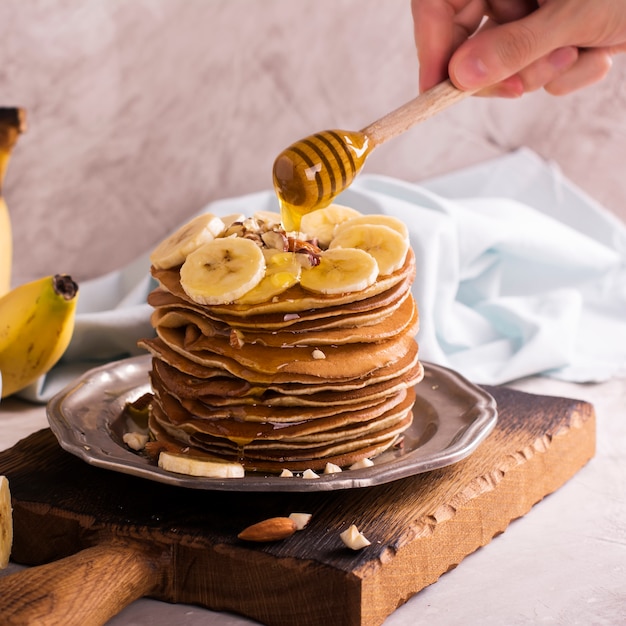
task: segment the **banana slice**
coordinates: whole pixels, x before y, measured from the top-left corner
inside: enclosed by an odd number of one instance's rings
[[[252,240],[238,237],[216,238],[188,255],[180,270],[180,283],[187,295],[196,302],[205,305],[212,305],[232,303],[259,284],[264,277],[266,265],[262,251]]]
[[[300,279],[302,268],[294,253],[290,252],[283,252],[271,251],[266,249],[263,251],[266,262],[266,268],[265,275],[261,281],[252,289],[239,298],[237,301],[242,304],[255,304],[268,301],[286,290],[297,283]]]
[[[245,214],[241,213],[234,213],[223,216],[219,216],[224,225],[224,230],[228,229],[231,225],[237,222],[243,222],[246,218]]]
[[[316,210],[302,216],[300,227],[300,231],[312,238],[317,238],[320,248],[327,248],[334,236],[336,227],[340,224],[352,218],[360,217],[363,214],[352,208],[334,203],[323,209]]]
[[[337,234],[330,243],[329,250],[333,250],[341,248],[351,249],[352,248],[364,250],[376,259],[381,276],[389,275],[403,266],[409,246],[409,241],[401,236],[398,232],[385,225],[356,224],[350,227],[346,226],[341,233]]]
[[[245,471],[243,466],[237,462],[214,461],[203,458],[163,451],[159,455],[158,462],[158,466],[167,471],[194,476],[212,478],[241,478],[245,476]]]
[[[196,217],[184,225],[156,246],[151,255],[150,260],[153,266],[158,269],[168,269],[182,264],[188,255],[202,245],[211,241],[220,235],[225,227],[224,222],[218,217],[208,213]]]
[[[338,225],[335,231],[335,236],[339,235],[344,228],[359,224],[383,225],[387,226],[396,231],[405,239],[409,240],[409,233],[406,224],[401,220],[393,216],[382,214],[373,214],[369,215],[362,215],[343,222]]]
[[[338,294],[363,290],[375,282],[379,272],[378,266],[375,258],[363,250],[354,248],[335,248],[323,252],[320,257],[320,263],[316,266],[302,270],[300,281],[302,287],[309,290],[325,294]]]
[[[257,221],[263,223],[269,227],[277,226],[281,226],[281,217],[280,213],[266,210],[259,210],[254,213],[253,216]]]
[[[11,502],[8,479],[4,476],[0,476],[0,569],[5,568],[8,564],[11,552],[13,537],[13,526]]]

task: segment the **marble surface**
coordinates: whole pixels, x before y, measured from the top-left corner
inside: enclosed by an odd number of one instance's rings
[[[535,376],[509,385],[522,391],[586,400],[594,405],[597,418],[597,451],[595,457],[565,485],[536,505],[526,516],[513,522],[505,532],[462,561],[457,568],[445,574],[434,584],[420,592],[386,619],[383,626],[411,626],[425,622],[438,626],[478,625],[483,626],[523,626],[533,624],[580,626],[614,626],[622,623],[626,610],[626,439],[626,379],[615,379],[601,384],[579,385]],[[243,626],[257,623],[246,618],[187,605],[174,605],[141,598],[108,622],[108,626],[155,626],[186,625]],[[7,448],[28,434],[46,426],[45,408],[10,399],[0,405],[0,449]],[[22,569],[13,564],[0,575],[6,575]]]

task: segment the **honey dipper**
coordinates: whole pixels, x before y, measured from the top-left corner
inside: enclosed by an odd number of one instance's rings
[[[273,165],[273,182],[280,204],[283,227],[289,231],[298,229],[302,215],[329,205],[338,194],[348,187],[362,168],[368,155],[378,146],[466,97],[474,92],[460,90],[447,80],[430,89],[359,131],[329,130],[320,132],[295,142],[278,155]]]

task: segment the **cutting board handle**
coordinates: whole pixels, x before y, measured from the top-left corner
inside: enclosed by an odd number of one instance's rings
[[[35,624],[39,626],[101,626],[135,600],[149,594],[153,591],[160,581],[159,555],[133,544],[100,544],[54,562],[30,568],[0,579],[0,614],[4,626],[25,626]]]

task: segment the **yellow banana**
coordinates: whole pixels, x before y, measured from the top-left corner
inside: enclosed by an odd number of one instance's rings
[[[0,372],[2,376],[2,394],[3,398],[24,388],[49,371],[65,352],[74,330],[76,304],[78,297],[78,286],[68,275],[55,275],[46,277],[18,286],[0,298]]]
[[[25,129],[25,112],[21,109],[0,107],[0,297],[9,291],[11,282],[12,258],[13,251],[11,223],[7,207],[4,199],[2,186],[10,157],[18,137]]]
[[[8,565],[12,547],[13,537],[13,523],[12,516],[11,499],[8,479],[4,476],[0,475],[0,569],[4,568]]]

